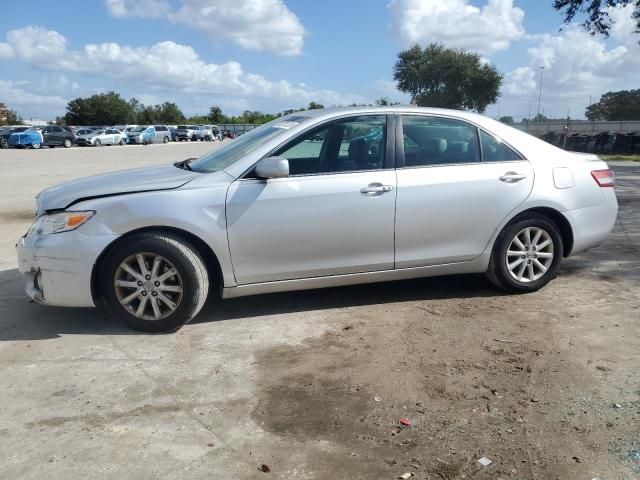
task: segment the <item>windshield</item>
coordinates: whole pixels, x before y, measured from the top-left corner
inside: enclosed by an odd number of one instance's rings
[[[145,126],[141,127],[137,127],[129,131],[132,132],[140,132],[145,131],[147,127],[143,127]]]
[[[231,165],[277,136],[281,135],[307,117],[297,116],[291,117],[279,118],[252,130],[238,138],[215,150],[206,154],[202,157],[190,164],[193,171],[208,173],[219,171]]]

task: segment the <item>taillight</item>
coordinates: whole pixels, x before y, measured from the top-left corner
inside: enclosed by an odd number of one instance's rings
[[[596,182],[600,187],[614,187],[615,183],[614,172],[609,169],[605,170],[595,170],[590,173]]]

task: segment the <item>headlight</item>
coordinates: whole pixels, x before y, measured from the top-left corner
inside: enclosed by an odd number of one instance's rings
[[[28,231],[27,235],[36,234],[51,234],[60,233],[76,229],[88,221],[95,213],[95,211],[69,211],[39,216]]]

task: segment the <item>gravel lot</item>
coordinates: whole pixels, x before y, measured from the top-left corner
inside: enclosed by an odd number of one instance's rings
[[[173,335],[149,335],[133,332],[93,310],[44,307],[26,300],[17,269],[12,246],[33,219],[33,196],[44,187],[62,180],[110,170],[175,161],[204,153],[217,144],[183,143],[166,145],[32,150],[0,150],[2,173],[0,193],[0,405],[0,478],[103,479],[260,479],[393,479],[411,471],[416,479],[636,479],[640,477],[640,325],[640,164],[616,163],[620,214],[614,234],[600,247],[564,262],[558,277],[545,290],[525,296],[505,296],[491,288],[481,276],[451,277],[212,301],[198,319]],[[409,417],[412,427],[399,429],[399,417]],[[494,463],[484,468],[477,460],[485,455]],[[258,470],[263,463],[270,467],[270,474]]]

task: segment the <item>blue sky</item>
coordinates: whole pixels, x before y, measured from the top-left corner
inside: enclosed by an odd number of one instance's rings
[[[409,98],[396,90],[391,73],[398,51],[415,43],[441,42],[448,46],[476,50],[506,75],[500,100],[487,114],[525,117],[538,111],[539,67],[544,65],[541,110],[549,116],[583,117],[585,105],[608,90],[638,87],[640,51],[628,8],[609,12],[618,21],[609,40],[590,36],[574,25],[560,30],[562,16],[551,7],[552,0],[326,0],[319,2],[304,0],[68,0],[62,2],[31,0],[27,15],[18,1],[5,4],[0,22],[0,99],[27,118],[51,118],[64,113],[66,102],[73,98],[110,90],[151,103],[174,100],[188,114],[205,113],[210,105],[219,104],[227,114],[249,109],[274,112],[306,105],[311,99],[330,106],[355,102],[371,103],[383,95],[406,103]]]

